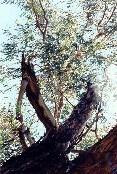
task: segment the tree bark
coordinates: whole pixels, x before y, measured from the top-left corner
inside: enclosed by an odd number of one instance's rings
[[[42,141],[39,141],[30,147],[24,152],[20,155],[16,157],[13,157],[5,163],[3,165],[1,168],[1,174],[66,174],[64,173],[73,174],[117,174],[117,126],[111,130],[106,137],[105,137],[86,151],[82,152],[75,160],[71,161],[69,161],[66,154],[59,149],[56,143],[51,140],[53,139],[46,139],[41,142]]]
[[[40,88],[39,88],[35,74],[33,65],[28,61],[27,63],[25,60],[24,55],[22,55],[22,80],[23,80],[25,76],[25,81],[27,78],[28,85],[27,83],[26,90],[26,94],[29,100],[29,101],[35,110],[39,119],[44,125],[47,131],[47,132],[54,127],[56,127],[56,122],[52,114],[49,109],[44,102],[44,101],[40,92]]]
[[[97,143],[91,147],[86,151],[83,153],[79,155],[79,157],[74,160],[74,165],[70,172],[70,174],[117,174],[117,127],[116,125],[109,133],[109,134]]]
[[[117,126],[110,131],[107,136],[91,147],[85,151],[79,154],[77,158],[72,161],[69,160],[67,155],[73,147],[74,145],[78,143],[79,139],[82,135],[82,131],[90,115],[91,110],[97,109],[100,105],[100,101],[98,96],[93,85],[89,81],[87,84],[87,91],[81,99],[79,103],[75,106],[69,118],[61,125],[57,128],[55,123],[54,118],[45,104],[40,97],[41,95],[36,82],[36,78],[33,70],[30,63],[25,63],[24,58],[22,61],[22,74],[26,75],[28,79],[27,80],[28,83],[26,87],[26,92],[29,100],[36,111],[39,118],[42,122],[48,131],[47,132],[43,139],[34,144],[25,151],[20,155],[16,157],[13,157],[5,163],[3,165],[1,168],[1,174],[66,174],[64,173],[73,174],[117,174]]]

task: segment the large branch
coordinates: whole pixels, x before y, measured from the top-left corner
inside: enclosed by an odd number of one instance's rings
[[[72,174],[90,174],[88,173],[100,174],[101,172],[105,174],[116,174],[117,170],[117,149],[116,151],[117,143],[117,126],[112,130],[110,132],[107,136],[92,147],[78,156],[74,161],[70,162],[66,155],[66,150],[68,154],[69,147],[76,143],[80,136],[83,128],[87,120],[90,116],[91,109],[96,109],[99,103],[99,100],[96,93],[95,89],[90,82],[87,84],[87,91],[78,104],[77,104],[69,118],[57,129],[51,129],[46,135],[42,141],[38,141],[37,143],[33,145],[24,152],[19,156],[13,157],[2,166],[1,171],[2,174],[39,174],[63,174],[67,173]],[[45,112],[41,112],[42,110],[39,99],[40,92],[38,87],[36,83],[36,78],[34,73],[29,62],[27,64],[23,59],[22,64],[22,73],[25,74],[25,78],[28,82],[26,89],[28,97],[37,112],[37,114],[41,113],[45,118]],[[40,114],[39,117],[40,119]]]
[[[98,96],[94,86],[89,82],[87,84],[87,91],[83,97],[82,97],[80,101],[74,108],[70,116],[65,122],[64,124],[59,127],[58,134],[56,136],[55,140],[61,144],[64,144],[64,150],[66,150],[66,151],[71,148],[72,148],[73,145],[77,144],[78,141],[81,136],[82,132],[87,120],[88,120],[91,115],[91,111],[94,109],[98,109],[98,108],[100,105],[100,100],[99,96]]]
[[[65,123],[60,126],[58,130],[56,130],[56,123],[55,120],[52,115],[48,108],[45,104],[42,98],[39,87],[37,84],[37,83],[34,71],[31,64],[28,62],[27,64],[25,61],[23,56],[22,63],[22,75],[23,73],[25,78],[22,79],[26,80],[27,78],[28,83],[26,87],[26,93],[28,98],[30,102],[34,108],[39,118],[45,126],[47,130],[53,130],[48,132],[50,134],[46,136],[48,137],[52,136],[54,141],[61,144],[59,144],[61,150],[66,151],[75,144],[78,142],[76,141],[78,141],[86,122],[90,116],[90,114],[91,110],[96,108],[98,104],[98,98],[94,87],[89,81],[87,84],[87,88],[86,86],[87,91],[80,101],[76,106],[73,111],[70,117],[65,122]],[[57,131],[57,134],[55,134],[55,130]],[[55,128],[55,129],[51,129],[54,128]]]
[[[24,58],[22,61],[22,74],[25,74],[25,79],[28,83],[26,89],[27,95],[29,99],[36,111],[40,119],[40,113],[42,117],[43,115],[43,119],[41,118],[45,125],[46,120],[47,118],[47,128],[52,128],[46,135],[43,140],[39,141],[33,145],[20,155],[16,157],[13,157],[4,164],[1,168],[1,174],[39,174],[63,174],[67,173],[72,174],[90,174],[88,173],[98,174],[102,173],[107,174],[117,174],[117,125],[113,130],[112,129],[108,135],[86,151],[82,152],[76,159],[71,162],[67,157],[66,152],[68,153],[69,148],[76,143],[80,136],[87,120],[90,116],[91,109],[96,109],[99,103],[99,100],[96,93],[95,89],[91,83],[87,83],[87,91],[78,104],[77,104],[69,118],[57,129],[53,126],[50,115],[45,115],[45,110],[49,111],[44,108],[47,106],[40,105],[40,91],[36,82],[36,78],[33,70],[30,63],[25,63]]]
[[[44,101],[40,92],[40,89],[38,85],[37,86],[37,82],[36,77],[34,72],[33,67],[29,61],[26,63],[23,55],[22,57],[22,76],[23,80],[27,80],[28,83],[26,87],[26,94],[31,104],[35,110],[39,119],[44,125],[46,129],[46,130],[50,130],[51,128],[56,127],[56,123],[54,118],[51,113],[49,109],[46,105]]]
[[[66,174],[64,173],[73,174],[116,174],[117,172],[117,126],[111,130],[106,137],[105,137],[86,151],[79,155],[76,159],[71,162],[68,160],[65,154],[60,152],[56,147],[56,146],[55,142],[47,141],[38,142],[29,148],[24,152],[20,155],[16,157],[13,157],[5,163],[4,164],[1,168],[1,174],[54,174]]]
[[[83,97],[81,99],[79,103],[75,106],[73,111],[70,117],[65,122],[65,123],[60,126],[58,130],[56,128],[56,122],[47,106],[45,104],[41,95],[39,87],[37,84],[37,83],[34,71],[32,65],[31,66],[30,62],[26,63],[23,55],[22,60],[22,76],[23,80],[27,80],[26,93],[28,98],[30,102],[34,108],[39,118],[42,122],[46,128],[48,130],[52,130],[50,131],[49,131],[46,137],[48,138],[53,137],[53,141],[54,141],[59,144],[60,147],[62,151],[66,151],[71,149],[69,148],[73,148],[71,147],[78,142],[79,138],[80,137],[86,122],[90,116],[90,114],[91,110],[96,108],[97,107],[99,103],[98,99],[97,94],[93,85],[89,82],[88,82],[86,87],[87,91]],[[56,131],[57,133],[57,134],[55,133]]]
[[[79,155],[80,156],[73,161],[73,165],[69,171],[68,173],[71,174],[117,174],[117,126],[111,130],[108,135],[93,146],[91,147],[86,151]]]

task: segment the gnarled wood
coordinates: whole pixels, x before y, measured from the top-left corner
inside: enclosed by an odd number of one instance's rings
[[[44,138],[31,146],[27,150],[17,157],[13,157],[5,163],[1,168],[1,174],[66,174],[64,173],[73,174],[117,174],[117,126],[110,131],[107,136],[91,147],[87,151],[80,153],[78,157],[72,161],[69,161],[67,154],[70,150],[73,145],[78,141],[87,120],[92,109],[97,109],[100,102],[94,87],[89,81],[87,87],[87,91],[78,104],[74,107],[73,111],[68,119],[57,129],[54,120],[45,104],[40,96],[41,96],[40,91],[36,82],[36,78],[33,70],[30,63],[25,63],[24,58],[22,61],[22,73],[25,73],[29,81],[26,87],[27,97],[28,95],[29,100],[38,114],[38,116],[45,126],[49,130]]]
[[[79,155],[76,159],[71,162],[70,162],[65,154],[58,149],[55,143],[56,142],[46,140],[41,142],[38,142],[31,147],[29,148],[19,156],[15,157],[13,157],[8,161],[1,167],[1,174],[54,174],[66,174],[64,173],[73,174],[116,174],[117,172],[117,125],[115,128],[110,131],[108,135],[90,148],[86,151]]]
[[[23,76],[27,76],[27,79],[28,83],[26,87],[26,94],[31,104],[35,110],[37,114],[37,115],[40,120],[44,125],[47,131],[54,127],[56,127],[56,122],[54,118],[49,109],[44,102],[40,92],[39,85],[38,87],[37,82],[35,74],[33,69],[33,65],[28,61],[27,63],[25,62],[24,55],[22,57],[22,79],[23,77]]]

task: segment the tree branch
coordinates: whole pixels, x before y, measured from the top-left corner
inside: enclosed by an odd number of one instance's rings
[[[102,139],[97,143],[91,147],[86,151],[85,151],[78,156],[73,162],[72,166],[69,170],[68,174],[101,174],[99,173],[108,174],[116,174],[117,170],[117,133],[117,126],[111,130],[107,136]]]
[[[43,37],[43,41],[45,41],[46,34],[48,22],[48,19],[47,19],[45,11],[42,4],[41,0],[39,0],[39,3],[41,7],[41,9],[43,13],[43,19],[41,19],[40,15],[39,15],[37,10],[36,9],[34,5],[34,0],[32,0],[32,4],[33,12],[35,16],[36,20],[36,26],[40,31]]]
[[[116,174],[117,170],[117,126],[115,126],[108,134],[107,136],[102,139],[97,143],[91,147],[86,151],[81,151],[78,157],[72,161],[70,161],[66,158],[65,154],[61,153],[60,152],[54,144],[55,142],[46,141],[42,141],[38,142],[20,155],[16,157],[13,157],[5,163],[3,165],[0,169],[1,173],[2,174],[28,174],[39,174],[37,173],[44,174],[67,174],[65,173],[72,174]]]
[[[90,116],[90,114],[91,110],[96,109],[99,105],[100,99],[95,90],[94,86],[89,82],[87,84],[87,90],[86,94],[82,97],[80,101],[74,108],[71,115],[70,116],[65,122],[64,124],[59,127],[58,134],[56,136],[56,141],[60,143],[61,144],[63,143],[65,145],[65,149],[63,150],[67,151],[67,148],[68,150],[70,146],[72,147],[78,140],[81,134],[86,122]]]
[[[117,3],[116,3],[114,7],[110,16],[105,24],[106,26],[108,23],[112,17],[116,9]]]
[[[32,64],[28,61],[27,64],[22,58],[22,74],[26,74],[27,78],[28,76],[29,81],[26,87],[26,94],[31,104],[35,110],[39,119],[44,125],[47,131],[54,127],[56,127],[56,123],[54,118],[51,113],[49,109],[46,105],[41,95],[39,87],[37,81],[33,68]]]
[[[34,138],[31,137],[31,135],[30,131],[28,127],[24,125],[23,120],[23,116],[21,112],[21,107],[24,93],[25,93],[26,88],[28,84],[28,77],[27,79],[26,74],[25,74],[21,77],[23,77],[22,80],[21,84],[18,98],[16,108],[16,118],[21,124],[17,129],[18,131],[20,142],[22,146],[22,149],[25,150],[28,148],[26,141],[26,139],[28,140],[30,145],[32,145],[35,141],[34,142]]]
[[[105,16],[105,15],[107,8],[106,3],[105,1],[105,6],[103,15],[99,22],[98,21],[97,28],[101,25],[101,24]]]

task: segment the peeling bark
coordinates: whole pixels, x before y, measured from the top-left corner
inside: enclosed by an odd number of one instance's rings
[[[43,139],[34,144],[30,147],[24,152],[20,155],[16,157],[13,157],[5,163],[3,165],[1,168],[1,174],[66,174],[64,173],[73,174],[117,174],[117,126],[110,131],[107,136],[91,147],[85,151],[80,153],[78,157],[72,161],[69,161],[67,154],[68,154],[75,144],[77,144],[79,139],[82,135],[82,131],[84,127],[86,122],[90,116],[91,109],[98,109],[100,106],[100,101],[98,96],[93,85],[89,81],[87,84],[87,91],[78,104],[74,108],[69,118],[61,125],[57,129],[54,119],[49,110],[45,104],[41,96],[40,91],[36,82],[36,78],[34,72],[31,67],[31,63],[25,63],[24,58],[22,61],[22,74],[25,73],[29,80],[29,81],[26,87],[26,92],[29,100],[32,105],[37,113],[39,118],[45,126],[47,130],[49,130]]]
[[[29,61],[26,63],[24,58],[24,54],[22,57],[22,74],[25,74],[28,78],[29,81],[26,88],[26,94],[31,104],[35,110],[39,119],[44,125],[47,131],[53,128],[54,127],[56,127],[56,122],[54,118],[49,109],[44,102],[40,92],[39,86],[36,84],[38,84],[36,78],[33,68],[33,66]]]

